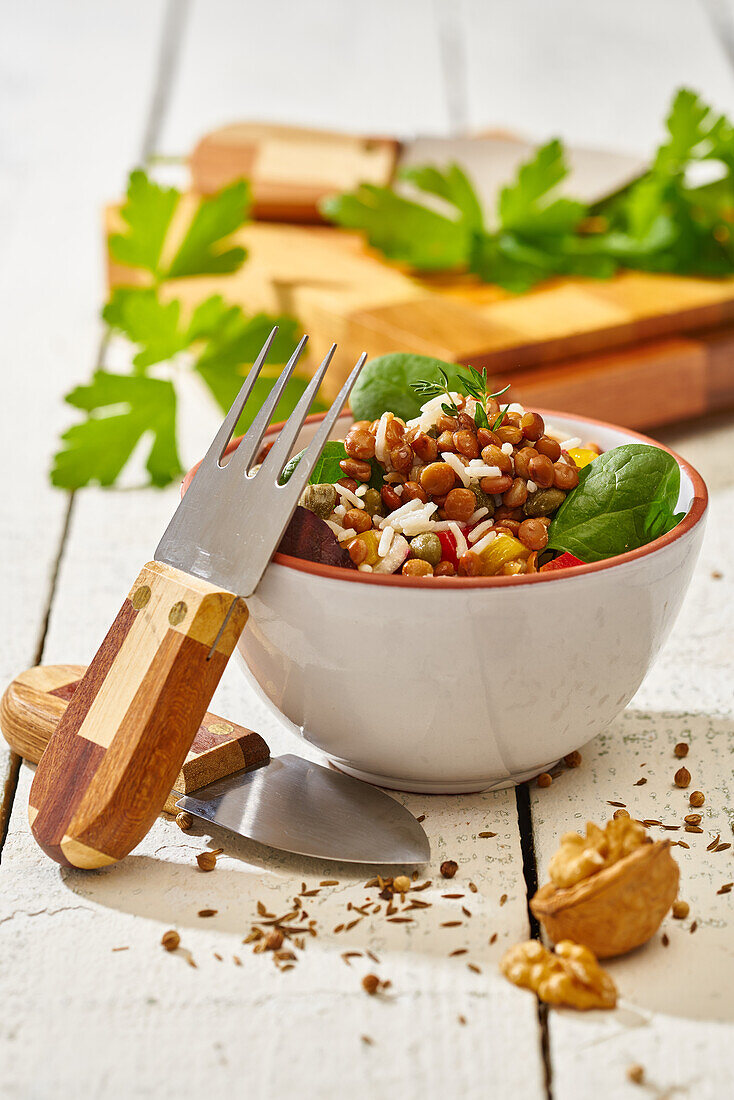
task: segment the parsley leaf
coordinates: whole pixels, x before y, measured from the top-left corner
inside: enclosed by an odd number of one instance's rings
[[[247,220],[250,207],[250,196],[249,185],[241,179],[210,198],[206,198],[201,201],[190,223],[186,235],[174,257],[167,272],[167,278],[176,278],[210,274],[230,273],[239,269],[246,257],[246,250],[239,246],[228,248],[222,246],[223,239],[229,236]]]
[[[62,437],[65,446],[56,456],[51,478],[54,485],[68,490],[95,483],[105,486],[113,484],[143,436],[151,432],[153,436],[146,464],[153,485],[164,486],[182,472],[175,439],[175,421],[176,399],[172,382],[145,377],[120,375],[97,370],[90,385],[77,387],[65,398],[69,404],[88,413],[87,420],[66,431]]]
[[[534,157],[520,167],[513,183],[503,188],[500,193],[497,209],[498,217],[501,229],[527,236],[557,236],[573,232],[586,213],[586,206],[582,203],[564,198],[552,197],[555,190],[568,174],[563,148],[559,140],[554,140],[538,149]]]
[[[180,324],[180,304],[176,299],[166,304],[161,302],[154,288],[137,288],[119,287],[114,290],[108,303],[102,311],[103,319],[113,328],[121,332],[140,348],[133,360],[135,366],[142,369],[172,358],[186,347],[188,342]]]
[[[112,235],[108,241],[111,256],[120,263],[132,267],[145,269],[157,277],[159,273],[159,265],[163,248],[170,225],[181,196],[175,188],[165,188],[151,181],[142,170],[135,170],[130,175],[126,201],[121,209],[121,215],[127,226],[127,232]]]
[[[362,183],[354,193],[328,197],[319,207],[326,218],[343,227],[364,230],[370,243],[390,259],[406,263],[417,270],[425,271],[453,269],[465,263],[473,234],[481,225],[481,208],[469,180],[457,165],[451,165],[444,173],[432,167],[405,169],[401,176],[419,190],[442,199],[453,208],[451,218],[406,197],[388,188]]]

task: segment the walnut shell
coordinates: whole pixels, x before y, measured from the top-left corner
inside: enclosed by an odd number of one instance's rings
[[[567,888],[556,888],[551,882],[540,888],[531,900],[531,910],[543,925],[553,944],[568,939],[584,945],[599,958],[607,958],[625,953],[643,944],[655,933],[678,893],[679,868],[670,851],[670,841],[663,840],[643,845],[619,861]]]

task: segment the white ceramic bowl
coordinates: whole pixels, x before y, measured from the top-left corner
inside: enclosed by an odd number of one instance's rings
[[[239,644],[247,677],[292,730],[323,750],[338,767],[356,777],[391,788],[432,793],[480,791],[515,784],[540,773],[603,730],[626,707],[666,639],[683,601],[702,542],[708,493],[699,474],[676,454],[681,471],[679,507],[688,516],[671,532],[647,546],[600,563],[522,577],[421,579],[363,574],[276,555],[248,604],[251,616]],[[626,442],[654,442],[641,435],[600,422],[540,409],[547,423],[608,449]],[[312,437],[318,416],[305,424],[297,449]],[[348,416],[338,423],[334,438],[344,438]]]

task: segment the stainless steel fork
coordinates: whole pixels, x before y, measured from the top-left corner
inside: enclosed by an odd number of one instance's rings
[[[221,459],[275,336],[273,329],[158,545],[154,558],[139,575],[44,752],[31,788],[29,812],[33,833],[41,847],[59,863],[92,869],[122,859],[143,837],[164,804],[248,616],[243,597],[253,593],[291,517],[315,463],[367,357],[363,353],[322,422],[286,486],[278,480],[336,349],[333,344],[257,472],[250,471],[279,399],[298,362],[307,338],[302,339],[228,463]]]

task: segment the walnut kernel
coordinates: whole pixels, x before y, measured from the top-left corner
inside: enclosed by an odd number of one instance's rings
[[[553,885],[559,888],[570,887],[622,859],[647,841],[645,828],[628,817],[610,820],[603,830],[591,822],[587,822],[586,837],[570,832],[561,837],[561,846],[551,859],[549,865],[549,876]]]
[[[544,1002],[584,1010],[595,1008],[612,1008],[616,1005],[617,993],[613,980],[599,965],[592,952],[581,945],[566,941],[558,943],[554,954],[537,941],[532,940],[514,946],[507,951],[500,962],[500,970],[513,984],[532,990]]]

